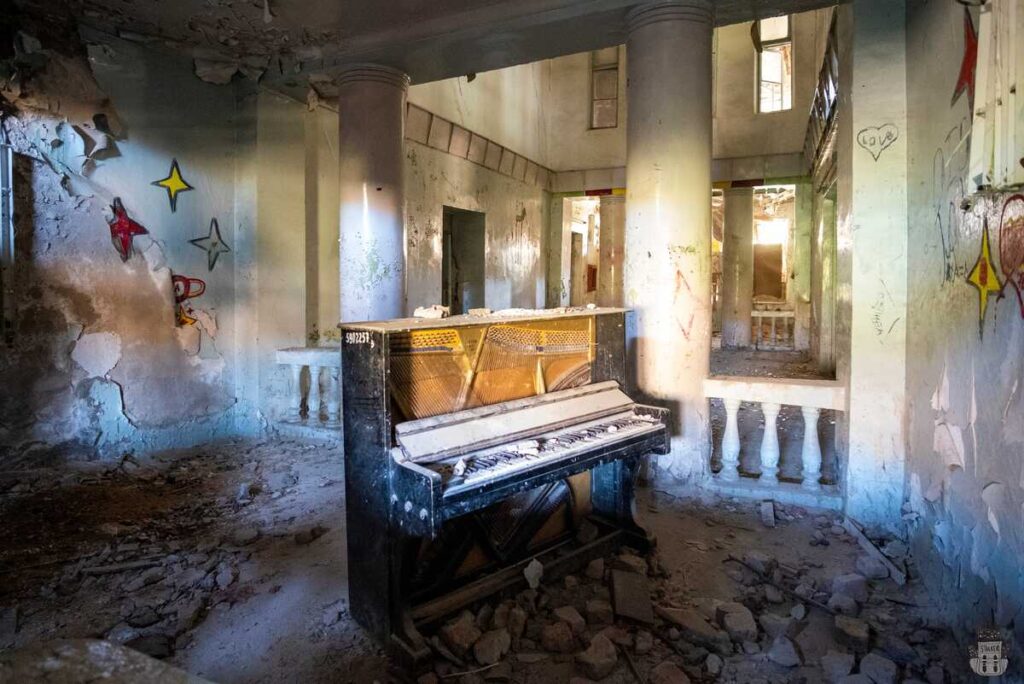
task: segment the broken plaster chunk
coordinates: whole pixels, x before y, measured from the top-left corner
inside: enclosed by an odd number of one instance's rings
[[[450,621],[441,628],[441,637],[446,645],[457,655],[461,657],[468,652],[482,635],[476,624],[476,618],[466,609],[455,619]]]
[[[122,344],[121,339],[115,332],[98,332],[83,335],[76,344],[71,354],[73,360],[91,377],[104,377],[115,367],[121,357]]]
[[[535,557],[525,567],[523,573],[528,585],[530,589],[536,589],[540,586],[540,581],[543,575],[543,565]]]
[[[428,307],[417,307],[414,312],[413,316],[416,318],[433,319],[440,319],[449,317],[449,307],[435,304]]]
[[[866,578],[862,575],[857,573],[850,573],[834,578],[832,584],[832,592],[835,594],[843,594],[862,604],[868,601],[868,590]]]
[[[604,635],[598,634],[592,639],[589,647],[584,651],[576,656],[576,662],[588,677],[597,680],[607,677],[616,668],[618,655],[615,645]]]
[[[579,635],[583,633],[586,627],[586,621],[573,606],[562,606],[552,611],[555,617],[568,625],[574,635]]]

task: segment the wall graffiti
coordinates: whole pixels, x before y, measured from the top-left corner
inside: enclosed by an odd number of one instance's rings
[[[967,172],[968,158],[966,141],[969,137],[970,122],[966,118],[947,132],[942,145],[936,149],[933,159],[933,206],[935,226],[940,238],[940,246],[942,253],[942,283],[961,282],[967,275],[967,261],[958,258],[965,191],[964,178]]]
[[[230,248],[223,240],[220,233],[217,219],[213,218],[211,221],[207,237],[196,238],[189,241],[190,243],[207,252],[208,264],[208,270],[212,271],[216,264],[220,254],[231,252]]]
[[[991,258],[988,223],[986,218],[983,227],[981,250],[977,260],[966,280],[978,290],[979,302],[979,336],[983,336],[985,315],[988,307],[988,299],[990,295],[1001,293],[1002,287]]]
[[[975,86],[975,78],[978,55],[978,37],[970,10],[965,6],[963,23],[964,37],[963,55],[951,102],[951,108],[966,91],[968,95],[969,108],[973,109]]]
[[[1001,297],[1005,288],[1012,287],[1016,292],[1019,309],[1022,317],[1024,317],[1024,195],[1014,194],[1004,202],[1000,216],[999,239],[999,257],[1004,281],[1000,295]]]
[[[164,188],[167,192],[172,213],[176,211],[176,206],[178,195],[183,192],[189,191],[195,188],[185,181],[181,174],[177,159],[172,159],[171,167],[167,177],[152,182],[151,185]]]
[[[856,137],[858,145],[870,153],[875,161],[878,161],[881,153],[895,142],[899,136],[898,128],[893,123],[887,123],[877,127],[867,127],[859,131]]]
[[[186,325],[194,325],[197,321],[194,310],[188,300],[194,299],[204,294],[207,284],[201,279],[176,274],[172,274],[172,280],[176,310],[176,321],[179,326]]]
[[[129,217],[120,197],[115,197],[111,206],[113,217],[108,223],[112,243],[123,261],[126,262],[133,252],[133,238],[138,235],[148,234],[147,229]]]

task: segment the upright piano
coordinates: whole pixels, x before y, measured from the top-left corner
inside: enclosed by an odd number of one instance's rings
[[[569,572],[624,543],[645,550],[650,539],[633,517],[633,489],[640,459],[649,453],[668,454],[667,410],[635,403],[626,393],[624,309],[559,309],[516,315],[460,316],[441,319],[405,319],[342,325],[343,406],[350,606],[353,616],[399,659],[416,662],[431,654],[419,629],[492,594],[524,585],[523,568],[535,557],[542,562],[546,578]]]

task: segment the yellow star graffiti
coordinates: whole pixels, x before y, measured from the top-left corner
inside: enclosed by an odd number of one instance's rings
[[[1002,287],[992,260],[990,250],[988,225],[986,219],[983,229],[981,252],[976,263],[968,276],[967,281],[979,290],[979,334],[983,334],[984,319],[988,304],[989,293],[997,293],[1001,291]]]
[[[176,207],[177,197],[179,193],[192,190],[194,188],[184,180],[181,174],[177,160],[173,158],[170,172],[166,178],[152,182],[151,184],[166,189],[169,199],[172,213],[176,211]]]

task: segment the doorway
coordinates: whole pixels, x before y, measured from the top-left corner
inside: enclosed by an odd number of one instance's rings
[[[443,206],[442,304],[448,307],[452,315],[466,314],[471,309],[485,307],[485,213],[459,209]]]

